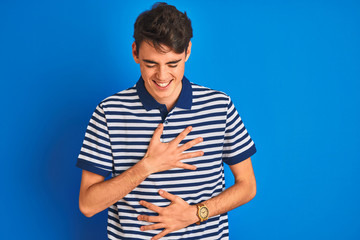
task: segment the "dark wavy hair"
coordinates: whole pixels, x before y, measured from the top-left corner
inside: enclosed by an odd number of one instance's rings
[[[188,49],[189,42],[193,35],[192,30],[191,21],[187,16],[186,12],[182,13],[173,6],[166,3],[155,3],[150,10],[144,12],[139,15],[134,25],[134,35],[137,51],[138,54],[140,45],[143,41],[145,41],[154,46],[157,51],[166,53],[166,50],[160,45],[165,45],[177,53],[182,53]]]

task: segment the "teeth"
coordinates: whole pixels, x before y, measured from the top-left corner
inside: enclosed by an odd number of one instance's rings
[[[157,82],[155,83],[161,87],[167,87],[165,86],[169,85],[170,82],[164,83],[159,83]]]

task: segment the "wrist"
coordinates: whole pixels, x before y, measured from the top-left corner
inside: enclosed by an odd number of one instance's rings
[[[203,222],[208,220],[210,213],[208,207],[203,203],[198,203],[197,205],[196,203],[197,211],[198,222],[196,222],[197,225],[201,224]]]
[[[189,216],[191,217],[191,224],[197,223],[199,221],[198,212],[198,207],[195,205],[190,205],[190,212]]]
[[[136,165],[141,169],[142,173],[147,177],[152,174],[154,173],[154,172],[151,167],[151,163],[150,165],[147,160],[148,157],[145,156],[144,158],[139,161]]]

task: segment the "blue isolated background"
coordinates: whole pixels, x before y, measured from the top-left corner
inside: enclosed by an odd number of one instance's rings
[[[253,201],[229,213],[230,223],[230,239],[360,239],[359,147],[360,31],[360,3],[356,1],[322,1],[316,0],[294,1],[198,1],[168,1],[182,11],[186,10],[193,23],[194,33],[192,54],[186,66],[186,76],[193,82],[226,92],[231,96],[259,150],[252,158],[259,191]],[[134,85],[140,73],[131,56],[133,25],[138,14],[151,6],[153,1],[88,0],[34,1],[0,0],[0,40],[1,160],[1,212],[0,239],[106,239],[106,213],[101,213],[89,219],[81,215],[77,204],[81,172],[75,165],[87,125],[95,106],[106,97]],[[233,181],[227,168],[228,186]]]

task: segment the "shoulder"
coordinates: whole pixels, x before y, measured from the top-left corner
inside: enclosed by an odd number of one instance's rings
[[[232,100],[230,100],[230,96],[223,92],[193,83],[191,82],[192,89],[193,93],[193,98],[194,102],[199,101],[221,101],[227,104]]]
[[[99,103],[100,108],[107,108],[115,105],[120,106],[132,106],[132,105],[140,103],[140,101],[137,93],[136,86],[132,86],[132,87],[114,94],[106,98]]]

